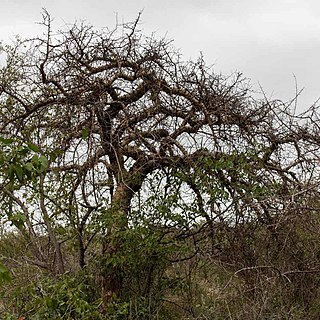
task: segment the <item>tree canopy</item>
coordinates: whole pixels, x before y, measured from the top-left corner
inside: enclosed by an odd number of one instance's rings
[[[294,212],[298,214],[312,210],[318,196],[319,174],[319,119],[316,105],[300,115],[295,114],[296,98],[288,102],[270,101],[263,96],[258,99],[240,73],[225,77],[214,72],[214,68],[207,66],[202,56],[196,61],[184,61],[169,40],[146,37],[138,30],[138,20],[113,29],[97,30],[84,22],[58,32],[52,30],[51,16],[45,13],[43,17],[44,36],[18,41],[1,49],[6,56],[6,62],[0,71],[0,130],[2,150],[0,155],[1,173],[0,196],[2,221],[9,221],[29,243],[25,256],[28,262],[54,274],[65,274],[94,264],[99,278],[99,293],[105,309],[113,298],[122,296],[127,279],[137,266],[132,261],[135,255],[146,255],[146,263],[162,254],[165,266],[196,256],[201,251],[199,243],[211,240],[211,246],[205,254],[223,251],[224,244],[219,237],[222,226],[230,230],[250,222],[250,227],[266,226],[271,234],[275,234],[280,220],[290,216]],[[151,279],[157,278],[153,271],[161,264],[159,259],[145,279],[145,290],[151,290]]]

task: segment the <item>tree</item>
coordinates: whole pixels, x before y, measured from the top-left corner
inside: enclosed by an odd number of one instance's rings
[[[106,306],[113,297],[121,295],[126,259],[123,255],[128,230],[148,225],[176,239],[193,239],[195,254],[198,234],[214,239],[216,222],[234,226],[246,221],[268,224],[272,233],[276,224],[277,214],[292,206],[303,207],[306,201],[300,198],[317,191],[318,127],[317,109],[313,108],[298,117],[292,113],[292,104],[253,98],[247,81],[239,74],[226,77],[214,73],[212,67],[207,67],[202,57],[195,62],[184,62],[169,40],[144,37],[137,28],[139,20],[110,30],[97,31],[90,25],[76,24],[66,31],[53,32],[50,14],[44,13],[43,24],[47,33],[42,37],[24,41],[2,48],[8,59],[0,73],[0,131],[4,139],[15,139],[18,156],[26,145],[28,150],[22,152],[21,163],[11,175],[4,169],[1,179],[1,201],[7,219],[19,212],[19,230],[32,240],[32,256],[27,257],[31,262],[60,275],[74,267],[67,258],[67,249],[75,242],[79,268],[85,268],[93,244],[101,248],[102,297]],[[15,155],[8,160],[1,162],[2,166],[15,163]],[[39,235],[49,238],[49,243],[40,240]]]

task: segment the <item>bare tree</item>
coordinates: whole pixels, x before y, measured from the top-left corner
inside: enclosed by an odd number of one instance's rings
[[[71,228],[76,236],[80,267],[86,264],[86,252],[97,235],[102,236],[101,245],[102,255],[110,259],[121,250],[121,231],[128,228],[138,202],[148,197],[148,188],[158,173],[162,182],[157,188],[158,195],[166,198],[173,192],[178,192],[176,213],[183,215],[187,209],[178,204],[187,203],[194,209],[193,225],[198,223],[213,236],[215,221],[237,224],[246,219],[254,219],[274,227],[276,213],[290,205],[303,205],[299,200],[301,195],[317,190],[318,173],[319,137],[318,113],[315,107],[298,117],[291,112],[292,104],[253,98],[247,81],[239,74],[226,77],[214,73],[212,68],[206,66],[202,57],[195,62],[184,62],[169,40],[144,37],[138,29],[139,21],[109,30],[96,31],[92,26],[76,24],[66,31],[55,32],[51,30],[52,20],[46,12],[43,18],[46,34],[42,37],[20,42],[5,49],[7,61],[0,74],[0,132],[5,138],[14,137],[23,143],[30,143],[50,162],[38,179],[28,185],[21,183],[10,189],[4,177],[1,185],[2,201],[11,201],[15,210],[23,211],[25,217],[22,228],[31,238],[36,262],[49,268],[52,263],[59,274],[66,270],[59,227]],[[121,279],[116,275],[117,271],[111,268],[103,273],[103,299],[107,303],[111,296],[121,291]],[[42,246],[34,236],[38,231],[48,234],[54,252],[53,256],[45,256]],[[195,231],[185,221],[177,233],[190,235]],[[95,231],[87,227],[92,223],[100,226]],[[21,187],[29,195],[23,198]]]

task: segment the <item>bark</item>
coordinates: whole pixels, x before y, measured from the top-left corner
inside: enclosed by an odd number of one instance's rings
[[[113,214],[113,221],[114,221],[107,231],[107,234],[103,246],[103,256],[107,257],[109,261],[115,258],[121,249],[121,234],[127,227],[127,215],[133,193],[131,189],[124,183],[120,183],[114,193],[113,200],[109,214]],[[122,265],[117,265],[108,264],[107,270],[104,269],[102,283],[102,297],[105,307],[113,297],[117,297],[121,295],[122,285]],[[106,266],[102,266],[103,270]]]

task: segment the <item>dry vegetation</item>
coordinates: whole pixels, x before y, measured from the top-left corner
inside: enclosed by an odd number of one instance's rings
[[[316,104],[300,116],[294,113],[296,99],[286,103],[253,98],[247,81],[238,74],[227,77],[215,73],[203,60],[185,62],[166,39],[145,38],[138,29],[139,20],[110,30],[97,31],[91,26],[80,24],[59,32],[53,32],[51,16],[44,11],[43,24],[46,31],[43,37],[19,42],[1,49],[8,61],[0,70],[0,198],[3,228],[0,240],[1,319],[147,319],[319,319],[320,313],[319,135],[319,112]]]

